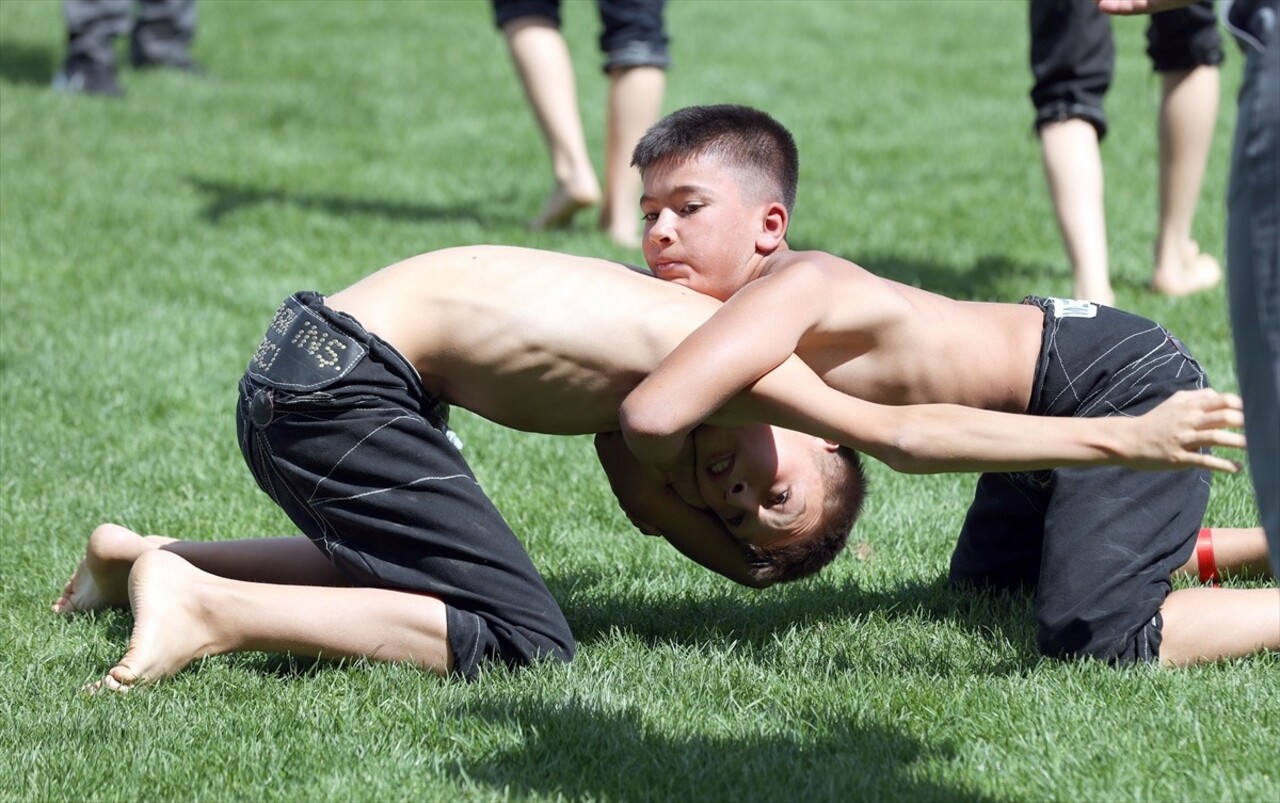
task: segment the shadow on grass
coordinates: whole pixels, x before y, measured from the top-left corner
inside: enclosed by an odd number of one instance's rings
[[[1017,655],[990,670],[997,675],[1021,672],[1042,660],[1034,641],[1034,624],[1027,596],[952,589],[943,578],[927,583],[913,582],[885,591],[868,591],[852,581],[833,583],[820,578],[791,586],[760,591],[745,599],[739,594],[692,598],[684,596],[661,598],[636,592],[622,592],[607,576],[576,574],[547,578],[550,590],[558,598],[580,644],[586,646],[622,630],[651,644],[673,643],[692,647],[712,641],[735,644],[765,654],[780,648],[774,636],[795,626],[839,619],[876,618],[939,622],[954,626],[985,642],[1012,645]],[[952,663],[947,655],[919,654],[920,667],[946,672]],[[848,667],[853,668],[857,659],[849,659]]]
[[[447,206],[439,205],[356,199],[330,195],[301,193],[275,189],[263,189],[196,177],[188,177],[186,181],[210,199],[200,216],[208,223],[219,225],[229,215],[263,204],[288,205],[307,210],[316,210],[338,217],[359,215],[414,222],[468,222],[483,226],[501,226],[516,225],[521,222],[515,216],[496,214],[489,210],[482,211],[478,202],[472,202]]]
[[[16,84],[39,85],[49,86],[56,67],[57,57],[53,46],[38,46],[25,42],[4,39],[0,39],[0,78]]]
[[[1052,267],[1016,262],[1001,254],[981,256],[974,264],[966,266],[911,259],[900,255],[873,252],[855,255],[835,254],[853,262],[879,276],[952,298],[965,300],[1019,302],[1026,295],[1049,295]],[[793,245],[798,250],[824,250],[805,243]]]
[[[915,765],[947,763],[956,755],[951,745],[927,745],[883,725],[861,723],[840,715],[805,724],[803,737],[779,732],[762,722],[768,735],[678,737],[645,722],[632,710],[603,710],[572,699],[566,702],[513,698],[462,706],[460,716],[480,718],[522,734],[517,743],[487,751],[483,759],[465,762],[453,770],[466,780],[483,782],[509,797],[542,796],[580,800],[686,799],[699,800],[787,799],[798,800],[927,800],[982,801],[983,795],[922,780]]]

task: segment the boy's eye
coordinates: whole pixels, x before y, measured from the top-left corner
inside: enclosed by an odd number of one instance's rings
[[[658,214],[655,212],[646,212],[642,214],[642,220],[646,222],[653,222],[657,220]]]
[[[681,207],[681,214],[688,215],[694,214],[701,209],[704,205],[695,203],[693,204],[687,204]]]
[[[745,513],[738,513],[738,514],[725,520],[725,523],[732,527],[736,527],[742,524],[745,518]]]
[[[789,490],[777,494],[766,501],[766,507],[772,508],[783,505],[789,498],[790,494]]]

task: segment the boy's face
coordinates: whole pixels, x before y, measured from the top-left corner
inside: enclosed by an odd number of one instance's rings
[[[761,546],[778,545],[784,540],[813,534],[822,524],[827,487],[821,467],[823,461],[837,460],[836,445],[815,437],[762,424],[754,424],[742,427],[726,428],[704,425],[694,431],[694,471],[699,492],[706,504],[739,542]]]
[[[757,240],[765,224],[766,212],[771,206],[759,189],[740,179],[739,172],[714,156],[704,155],[681,161],[669,159],[650,165],[643,174],[644,192],[640,202],[644,220],[643,250],[649,269],[658,277],[724,301],[754,277],[759,268]]]

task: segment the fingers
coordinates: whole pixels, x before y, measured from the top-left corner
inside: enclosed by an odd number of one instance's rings
[[[1233,393],[1221,392],[1212,388],[1203,388],[1196,390],[1185,390],[1174,393],[1170,398],[1170,402],[1177,404],[1185,403],[1203,410],[1227,409],[1243,411],[1243,402],[1240,396]]]
[[[1240,428],[1244,426],[1244,417],[1243,412],[1233,409],[1222,409],[1204,413],[1198,424],[1198,429],[1215,429]]]
[[[1223,393],[1208,388],[1194,391],[1180,391],[1170,398],[1171,410],[1197,431],[1204,432],[1218,430],[1239,429],[1243,427],[1245,422],[1242,399],[1237,394]],[[1220,441],[1209,440],[1197,445],[1239,445],[1232,441]]]
[[[1240,470],[1240,464],[1230,460],[1209,454],[1194,453],[1194,460],[1190,461],[1191,465],[1208,469],[1228,474],[1237,474]]]

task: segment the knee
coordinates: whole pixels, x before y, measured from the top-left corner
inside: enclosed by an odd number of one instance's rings
[[[1073,119],[1080,119],[1090,124],[1095,130],[1099,142],[1103,141],[1108,129],[1108,123],[1100,104],[1096,104],[1069,99],[1057,99],[1037,106],[1034,126],[1038,135],[1044,126]]]
[[[1089,622],[1077,619],[1058,625],[1048,625],[1041,621],[1036,637],[1038,650],[1046,657],[1059,660],[1092,659],[1115,665],[1154,662],[1159,658],[1162,619],[1159,613],[1132,632],[1118,635],[1104,631]]]

